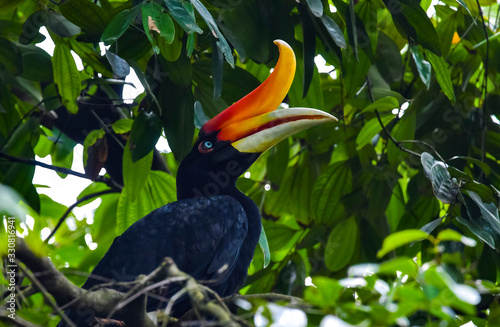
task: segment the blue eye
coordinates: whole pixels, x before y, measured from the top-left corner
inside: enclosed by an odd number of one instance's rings
[[[214,147],[214,144],[210,141],[204,141],[199,144],[198,149],[201,153],[207,153],[212,151]]]

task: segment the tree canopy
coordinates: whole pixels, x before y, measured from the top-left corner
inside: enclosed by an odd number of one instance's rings
[[[116,237],[151,210],[176,200],[175,177],[179,162],[188,153],[202,124],[258,86],[269,74],[279,55],[273,41],[280,38],[292,46],[297,57],[297,74],[282,107],[311,107],[333,113],[340,121],[319,126],[289,138],[267,152],[238,180],[238,185],[261,209],[263,232],[234,314],[228,314],[230,322],[243,325],[290,324],[285,317],[294,317],[295,325],[418,326],[500,326],[500,38],[500,6],[495,0],[299,0],[148,0],[0,0],[0,206],[5,228],[0,233],[7,236],[14,225],[25,241],[17,240],[17,261],[10,261],[9,237],[1,237],[4,274],[0,279],[2,294],[10,294],[8,264],[17,262],[15,320],[0,308],[0,324],[56,326],[65,296],[51,290],[37,272],[54,267],[76,285],[81,285]],[[93,181],[69,208],[38,192],[44,186],[32,184],[36,166],[57,171],[62,179],[69,174]],[[133,100],[124,95],[125,77],[134,71],[145,91]],[[77,220],[71,210],[100,198],[92,220]],[[82,144],[85,171],[71,171],[75,145]],[[35,45],[46,38],[39,31],[45,27],[56,47],[50,54]],[[166,139],[172,152],[162,153],[154,148],[160,138]],[[38,158],[51,157],[51,165],[41,163]],[[80,58],[84,69],[79,69],[74,58]],[[97,247],[89,248],[89,235]],[[139,283],[138,293],[147,285]]]

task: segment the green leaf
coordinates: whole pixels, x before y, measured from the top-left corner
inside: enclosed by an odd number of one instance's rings
[[[263,226],[262,225],[261,233],[259,239],[259,245],[263,253],[264,257],[264,262],[263,266],[264,270],[269,264],[271,259],[270,249],[269,251],[269,246],[265,231]]]
[[[220,97],[222,92],[223,78],[223,63],[224,63],[222,54],[219,48],[217,48],[215,39],[212,39],[212,78],[214,87],[213,90],[213,97],[215,101]]]
[[[405,38],[410,37],[425,48],[428,49],[438,55],[441,55],[441,46],[434,26],[424,10],[417,1],[409,0],[400,0],[396,2],[391,0],[383,0],[386,6],[389,10],[396,26],[401,35]]]
[[[132,67],[133,68],[139,80],[149,96],[151,97],[158,110],[160,111],[160,116],[161,114],[161,108],[160,104],[157,99],[156,96],[151,89],[151,88],[145,75],[136,61],[130,60],[128,62],[131,68]]]
[[[346,43],[343,32],[337,24],[333,19],[326,15],[321,16],[321,21],[327,30],[329,34],[332,38],[336,45],[343,49],[347,48],[346,47]]]
[[[310,209],[316,222],[332,226],[335,222],[343,216],[345,212],[345,207],[340,201],[343,196],[350,193],[352,189],[352,172],[349,166],[346,162],[338,162],[333,164],[324,172],[317,179],[311,194],[311,198]]]
[[[500,223],[499,210],[497,206],[493,203],[485,203],[477,193],[468,190],[468,193],[474,202],[478,205],[481,212],[482,216],[487,222],[491,228],[494,233],[492,236],[497,239],[500,239]]]
[[[147,183],[151,197],[152,197],[155,208],[157,208],[169,203],[176,201],[176,180],[173,176],[162,171],[156,171],[152,170],[149,174]]]
[[[321,276],[316,276],[312,278],[312,282],[314,286],[307,287],[304,293],[304,298],[307,302],[317,306],[321,308],[329,308],[332,310],[336,307],[335,305],[337,301],[341,296],[345,288],[341,286],[338,281],[333,279]]]
[[[20,51],[18,47],[14,43],[7,40],[3,38],[0,38],[0,47],[3,51],[0,51],[0,67],[4,67],[7,71],[9,73],[13,75],[17,75],[21,73],[23,68],[22,63],[22,56]]]
[[[69,39],[70,45],[73,51],[81,58],[83,62],[87,64],[95,70],[95,72],[100,73],[106,77],[112,77],[113,73],[109,69],[101,60],[102,57],[97,53],[94,50],[91,44],[79,42],[72,38],[73,39]]]
[[[106,57],[112,68],[113,72],[113,77],[116,78],[125,78],[130,72],[130,67],[128,63],[123,59],[117,55],[110,51],[106,51]]]
[[[169,145],[177,160],[182,160],[189,152],[193,144],[194,128],[194,101],[191,89],[191,86],[179,86],[173,83],[170,79],[166,79],[160,86],[159,91],[159,100],[163,111],[161,119]]]
[[[379,122],[376,116],[366,123],[361,130],[356,139],[356,150],[362,149],[365,145],[369,144],[376,135],[382,131],[382,127]],[[385,115],[381,115],[381,120],[385,127],[396,115],[391,114],[387,114]]]
[[[467,5],[463,0],[457,0],[458,3],[465,8],[471,17],[472,17],[472,14]]]
[[[388,274],[396,276],[400,271],[402,274],[401,276],[407,275],[414,278],[417,277],[419,267],[412,258],[404,257],[399,257],[383,262],[379,267],[378,274],[382,274],[386,275]]]
[[[491,173],[491,169],[489,165],[482,161],[478,159],[470,157],[464,156],[455,156],[451,158],[446,161],[450,161],[458,159],[462,159],[467,161],[466,162],[470,164],[474,164],[483,170],[483,171],[487,176]]]
[[[15,190],[10,187],[6,185],[0,184],[0,197],[3,201],[0,201],[0,214],[20,218],[25,217],[26,211],[24,207],[19,203],[23,201],[21,197]]]
[[[149,173],[151,169],[151,165],[153,157],[153,151],[151,151],[144,157],[136,162],[132,162],[130,146],[130,142],[127,142],[123,154],[123,170],[124,190],[127,194],[127,198],[132,202],[133,202],[144,192],[140,192],[146,183]]]
[[[231,49],[225,38],[221,33],[215,21],[210,13],[202,3],[198,0],[191,0],[191,2],[208,26],[217,39],[217,46],[224,55],[227,62],[234,68],[234,60]]]
[[[306,0],[306,2],[310,10],[313,14],[315,16],[319,18],[321,18],[323,15],[323,5],[321,1],[322,0]]]
[[[92,1],[84,0],[68,0],[58,6],[61,12],[69,21],[82,28],[82,30],[90,34],[101,34],[105,28],[109,19],[108,14],[100,7]]]
[[[80,75],[75,63],[74,59],[70,52],[69,46],[64,42],[58,42],[55,47],[53,58],[54,81],[58,88],[58,92],[62,99],[62,103],[71,114],[77,114],[78,108],[76,100],[80,92]]]
[[[269,154],[267,158],[267,177],[271,183],[280,186],[282,182],[288,165],[289,157],[289,141],[284,141],[279,143],[273,147],[269,150]]]
[[[436,78],[441,88],[445,94],[452,103],[456,103],[456,100],[450,73],[448,66],[445,61],[442,57],[438,56],[431,52],[425,52],[436,74]]]
[[[450,241],[461,242],[465,245],[470,247],[474,247],[475,246],[477,242],[473,239],[465,236],[452,229],[446,229],[442,231],[436,236],[436,240],[439,242],[444,241]]]
[[[37,43],[46,38],[39,32],[39,28],[45,24],[46,24],[49,18],[48,13],[42,10],[37,10],[32,13],[24,22],[22,28],[22,32],[19,38],[19,43],[25,45],[29,44],[32,42]]]
[[[62,132],[57,131],[57,137],[49,137],[53,142],[51,152],[51,157],[52,165],[66,168],[71,169],[73,161],[73,150],[76,144],[73,140],[66,135],[61,133]],[[65,178],[67,175],[63,173],[57,173],[61,178]]]
[[[356,17],[354,9],[354,0],[349,0],[349,9],[346,13],[346,28],[349,40],[350,45],[351,44],[354,55],[357,61],[358,59],[359,61],[358,54],[358,35],[357,37],[358,32],[356,24]]]
[[[365,113],[374,112],[374,110],[376,110],[381,113],[385,112],[387,111],[392,112],[393,109],[399,109],[399,102],[395,97],[389,96],[379,99],[365,107],[360,113]]]
[[[58,13],[54,12],[48,12],[48,16],[47,26],[50,31],[61,37],[69,38],[78,34],[82,31],[80,27],[71,22],[62,15]]]
[[[201,129],[204,124],[209,121],[209,117],[206,116],[205,112],[204,112],[201,104],[199,101],[195,101],[194,105],[195,121],[195,126],[197,129]]]
[[[179,25],[183,28],[186,33],[190,34],[195,32],[201,34],[204,32],[197,24],[195,18],[192,4],[188,2],[175,0],[164,0],[170,14]]]
[[[330,234],[325,249],[325,264],[328,269],[332,271],[337,271],[345,267],[350,261],[354,253],[358,239],[358,230],[356,221],[354,217],[350,217],[336,225]]]
[[[146,2],[142,2],[137,5],[129,9],[124,10],[118,13],[110,22],[106,27],[101,36],[101,41],[108,45],[112,44],[119,38],[123,35],[130,25],[135,19],[139,13],[145,3]]]
[[[111,126],[111,127],[116,134],[122,134],[130,132],[133,124],[134,122],[134,120],[130,119],[122,119],[115,121]]]
[[[148,113],[142,109],[138,114],[133,123],[130,133],[130,137],[128,142],[132,161],[134,163],[143,158],[153,150],[160,136],[161,136],[162,126],[160,119],[153,113]]]
[[[429,90],[431,79],[431,64],[427,61],[425,60],[423,55],[417,45],[416,45],[410,48],[411,53],[417,68],[417,70],[421,79],[424,84]]]
[[[414,229],[405,230],[398,232],[394,233],[386,237],[383,242],[382,247],[377,253],[377,257],[381,258],[390,252],[398,248],[410,243],[427,239],[428,235],[427,233],[420,230]]]
[[[83,146],[84,146],[83,157],[83,163],[84,167],[87,166],[88,154],[88,149],[96,143],[98,139],[105,137],[105,131],[101,129],[95,129],[97,130],[92,130],[86,137]]]
[[[151,34],[152,31],[159,32],[160,37],[164,39],[166,43],[170,45],[174,41],[175,35],[175,30],[173,22],[169,15],[163,12],[163,8],[158,4],[153,2],[150,2],[142,8],[142,18],[143,26],[144,30],[156,53],[160,52]]]
[[[303,98],[307,95],[312,79],[315,67],[316,45],[316,33],[314,23],[311,18],[311,16],[307,10],[302,4],[298,8],[300,16],[302,22],[303,40],[303,72],[304,70],[303,79]]]

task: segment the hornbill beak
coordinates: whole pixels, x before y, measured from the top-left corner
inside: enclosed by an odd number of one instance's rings
[[[230,141],[232,146],[241,152],[260,153],[264,152],[275,144],[289,136],[313,126],[323,123],[337,121],[335,117],[323,111],[307,108],[293,108],[276,110],[282,102],[291,86],[295,75],[296,63],[294,52],[288,44],[280,39],[273,42],[279,47],[280,55],[278,62],[270,76],[258,87],[250,93],[223,111],[203,125],[200,134],[207,134],[218,131],[217,139],[221,141]]]

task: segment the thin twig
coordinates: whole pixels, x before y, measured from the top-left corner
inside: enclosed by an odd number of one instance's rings
[[[480,112],[481,120],[481,128],[482,132],[481,139],[481,160],[484,161],[486,152],[485,147],[486,125],[484,117],[485,117],[485,113],[484,113],[487,94],[488,75],[489,65],[489,54],[490,46],[488,33],[485,21],[484,16],[479,0],[476,0],[479,12],[482,22],[482,27],[485,35],[486,43],[486,55],[484,58],[484,63],[483,92],[483,99],[481,107],[482,107]]]
[[[66,315],[57,304],[49,294],[50,294],[38,279],[29,270],[30,269],[26,269],[21,265],[17,265],[20,269],[31,281],[41,292],[44,298],[54,309],[61,317],[61,319],[65,321],[70,327],[76,327],[76,326]]]
[[[401,151],[418,156],[419,157],[422,155],[418,153],[408,149],[401,144],[401,143],[394,139],[390,133],[384,125],[377,110],[375,109],[374,111],[378,120],[380,125],[387,135],[388,137]]]
[[[63,167],[51,165],[32,159],[16,157],[2,152],[0,152],[0,157],[12,162],[16,162],[23,163],[28,165],[37,166],[55,171],[61,173],[71,175],[82,178],[92,180],[86,174],[82,173]],[[99,176],[93,181],[100,182],[104,183],[114,189],[121,190],[122,187],[115,182],[111,179],[103,176]]]
[[[107,189],[109,190],[105,190],[87,195],[81,198],[74,203],[70,206],[68,208],[66,211],[59,220],[55,227],[46,239],[45,242],[48,242],[49,240],[56,232],[62,224],[62,223],[68,216],[76,206],[77,206],[81,203],[91,199],[97,197],[107,194],[114,193],[119,193],[119,191],[114,189]]]
[[[424,141],[418,140],[400,140],[399,143],[413,143],[422,144],[426,146],[432,150],[441,161],[445,162],[444,158],[442,157],[441,156],[437,150],[430,144]]]

